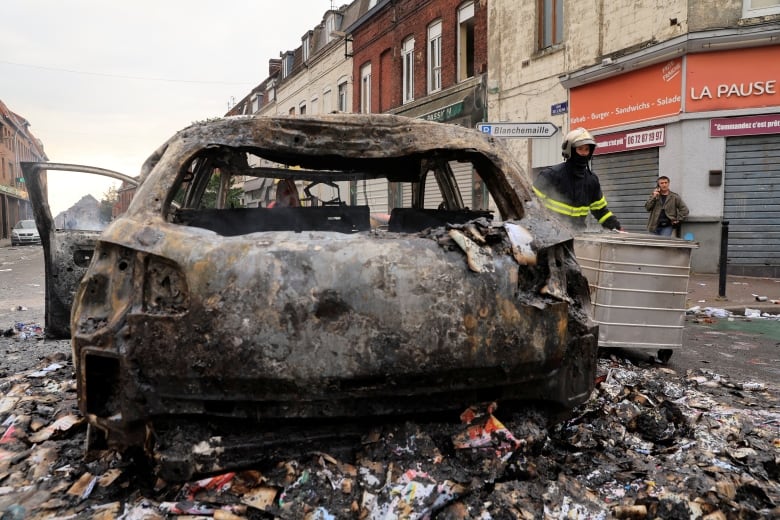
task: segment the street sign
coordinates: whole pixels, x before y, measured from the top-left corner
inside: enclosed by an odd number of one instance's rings
[[[496,137],[519,138],[547,138],[551,137],[557,132],[558,128],[554,124],[547,122],[521,123],[512,123],[508,122],[492,123],[478,123],[476,127],[480,132]]]
[[[552,105],[551,106],[551,115],[558,115],[563,114],[568,112],[568,103],[569,102],[566,101]]]

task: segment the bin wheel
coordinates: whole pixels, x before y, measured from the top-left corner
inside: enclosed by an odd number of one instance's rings
[[[660,361],[665,364],[669,361],[673,353],[673,349],[660,349],[658,352],[657,356]]]

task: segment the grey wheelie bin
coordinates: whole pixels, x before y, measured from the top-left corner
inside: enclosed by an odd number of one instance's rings
[[[692,249],[699,247],[695,242],[646,234],[600,232],[579,234],[574,241],[575,254],[591,289],[592,317],[599,325],[599,346],[658,350],[657,357],[664,362],[668,361],[674,349],[680,348],[682,344]]]

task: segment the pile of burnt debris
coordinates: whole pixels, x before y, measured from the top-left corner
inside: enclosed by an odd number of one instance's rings
[[[265,466],[221,474],[193,482],[173,484],[154,479],[149,468],[109,450],[85,459],[86,424],[76,409],[72,364],[65,355],[49,360],[37,370],[0,379],[2,434],[0,441],[0,510],[3,519],[39,518],[146,519],[166,518],[265,519],[466,519],[599,518],[748,519],[780,516],[780,405],[778,388],[760,383],[744,384],[704,370],[681,375],[659,366],[642,368],[618,359],[599,360],[599,379],[591,398],[562,421],[550,425],[540,413],[511,411],[489,404],[468,409],[450,423],[406,423],[373,428],[350,459],[324,449],[293,459],[269,461]]]

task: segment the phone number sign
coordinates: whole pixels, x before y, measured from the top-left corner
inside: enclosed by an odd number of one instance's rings
[[[660,147],[665,145],[665,127],[654,127],[641,130],[613,133],[595,136],[597,147],[593,155],[608,154],[640,149]]]

